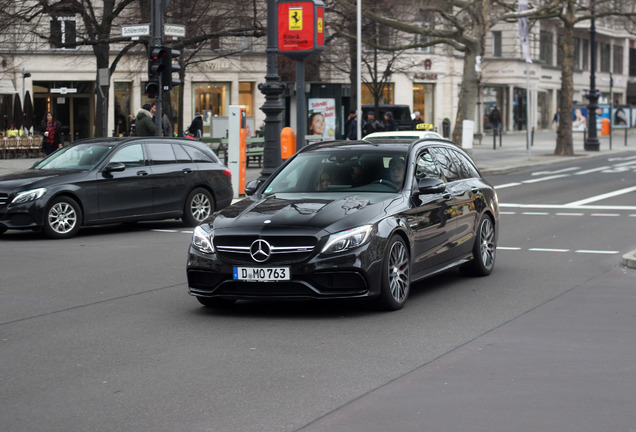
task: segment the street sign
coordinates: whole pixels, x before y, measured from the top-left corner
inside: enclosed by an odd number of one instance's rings
[[[150,24],[140,24],[142,25],[122,26],[122,37],[130,37],[134,39],[138,39],[139,37],[146,36],[150,36]]]
[[[181,37],[185,37],[186,32],[185,28],[186,27],[182,25],[166,24],[164,26],[164,36]]]
[[[62,87],[60,88],[53,88],[50,90],[52,94],[53,93],[68,94],[71,93],[77,93],[77,89],[75,88],[70,88]]]

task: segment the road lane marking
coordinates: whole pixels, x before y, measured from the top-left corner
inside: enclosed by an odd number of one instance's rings
[[[568,249],[562,249],[542,248],[529,248],[528,251],[547,252],[565,253],[571,251]]]
[[[582,205],[577,203],[563,204],[529,204],[507,203],[500,203],[499,206],[503,208],[515,208],[538,209],[550,209],[573,210],[611,210],[615,211],[619,210],[636,211],[636,206],[608,205]]]
[[[551,213],[545,212],[522,212],[523,215],[548,215]]]
[[[593,202],[600,201],[605,199],[610,198],[629,193],[636,191],[636,186],[626,188],[622,189],[591,197],[586,199],[573,202],[565,205],[572,206],[576,207],[585,205]]]
[[[591,250],[576,250],[573,252],[577,253],[586,254],[609,254],[611,255],[621,253],[618,251],[611,251]]]
[[[536,183],[540,182],[560,178],[568,177],[571,175],[567,174],[560,174],[562,175],[557,175],[539,178],[530,180],[526,180],[521,183],[528,184]]]
[[[577,167],[568,167],[570,168],[565,168],[560,170],[552,171],[545,171],[533,172],[531,175],[535,176],[536,175],[557,174],[561,173],[576,170],[581,168]]]
[[[583,171],[581,171],[574,174],[576,175],[582,175],[599,171],[601,171],[612,168],[609,166],[604,166],[602,167],[596,168]]]
[[[622,216],[620,214],[612,213],[593,213],[589,216],[606,217],[618,217]]]
[[[582,213],[571,213],[561,212],[557,212],[556,215],[559,216],[583,216],[586,214]]]
[[[511,183],[499,185],[495,186],[496,191],[497,190],[506,188],[511,187],[517,186],[523,184],[518,182],[517,182],[515,183]]]

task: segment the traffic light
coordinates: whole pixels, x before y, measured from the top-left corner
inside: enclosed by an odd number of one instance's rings
[[[181,68],[178,63],[174,64],[173,65],[172,60],[180,56],[180,51],[176,49],[165,47],[166,55],[161,58],[162,62],[162,67],[161,71],[162,75],[162,84],[165,89],[170,89],[181,84],[180,80],[177,78],[173,78],[172,74],[178,72]]]
[[[165,68],[165,59],[170,58],[167,51],[167,47],[151,46],[150,45],[148,55],[148,81],[146,85],[145,94],[152,98],[156,97],[160,90],[160,77]]]

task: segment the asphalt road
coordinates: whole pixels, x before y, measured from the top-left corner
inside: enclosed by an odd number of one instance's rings
[[[549,168],[490,177],[499,190],[503,213],[497,264],[491,277],[470,279],[453,272],[419,283],[404,310],[381,314],[357,302],[242,302],[227,311],[207,310],[186,294],[185,263],[190,234],[176,221],[87,229],[66,242],[45,240],[33,233],[7,232],[0,241],[0,423],[5,431],[322,431],[326,430],[385,431],[635,430],[636,416],[631,408],[636,389],[634,334],[635,270],[620,267],[620,255],[636,248],[633,227],[636,216],[636,158],[577,160]]]

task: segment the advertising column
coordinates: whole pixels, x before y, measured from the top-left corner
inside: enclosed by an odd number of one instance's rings
[[[232,185],[234,193],[234,198],[239,198],[244,192],[246,173],[246,123],[247,119],[246,114],[246,106],[230,105],[229,110],[228,141],[228,166],[232,175]]]

